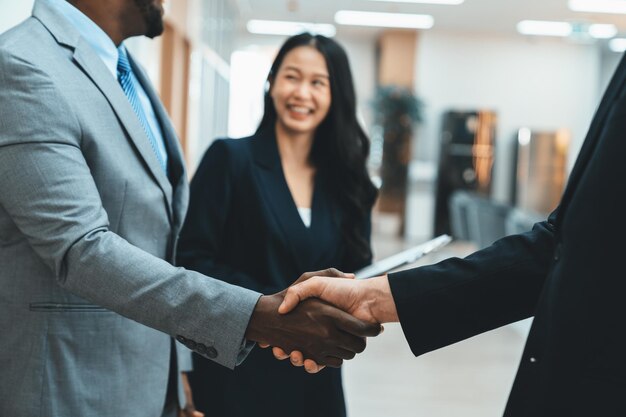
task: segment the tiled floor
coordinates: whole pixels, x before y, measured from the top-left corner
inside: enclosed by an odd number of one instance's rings
[[[366,351],[353,360],[344,363],[344,384],[349,417],[500,417],[503,411],[522,351],[528,327],[527,321],[498,329],[417,358],[413,356],[405,340],[399,324],[387,324],[382,336],[369,340]],[[378,259],[406,247],[405,243],[388,235],[373,235],[374,249]],[[419,262],[432,263],[450,256],[464,256],[472,250],[470,245],[455,242]]]

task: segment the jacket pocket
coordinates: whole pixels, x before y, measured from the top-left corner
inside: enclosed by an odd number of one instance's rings
[[[45,312],[49,313],[58,312],[110,312],[110,310],[104,308],[96,305],[83,303],[66,303],[44,302],[37,303],[29,303],[29,310],[35,312]]]

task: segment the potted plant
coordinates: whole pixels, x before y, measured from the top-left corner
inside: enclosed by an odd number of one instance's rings
[[[408,177],[408,169],[412,153],[412,141],[417,124],[423,120],[423,103],[410,88],[394,85],[378,86],[373,102],[375,128],[372,135],[372,148],[370,166],[378,180],[380,187],[380,193],[378,208],[380,212],[397,213],[400,217],[400,235],[404,230],[404,217]]]

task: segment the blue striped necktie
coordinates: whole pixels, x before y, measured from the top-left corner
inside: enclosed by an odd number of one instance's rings
[[[125,50],[122,48],[118,48],[119,56],[117,65],[118,79],[121,86],[140,122],[149,140],[151,146],[156,157],[164,171],[167,172],[167,168],[158,148],[157,141],[148,123],[143,107],[142,107],[136,90],[132,74],[132,69]]]

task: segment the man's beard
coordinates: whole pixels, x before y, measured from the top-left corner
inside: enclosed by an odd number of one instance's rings
[[[164,26],[162,14],[162,8],[155,4],[154,0],[133,0],[138,8],[146,26],[146,31],[144,35],[150,38],[153,38],[162,34],[164,29]]]

